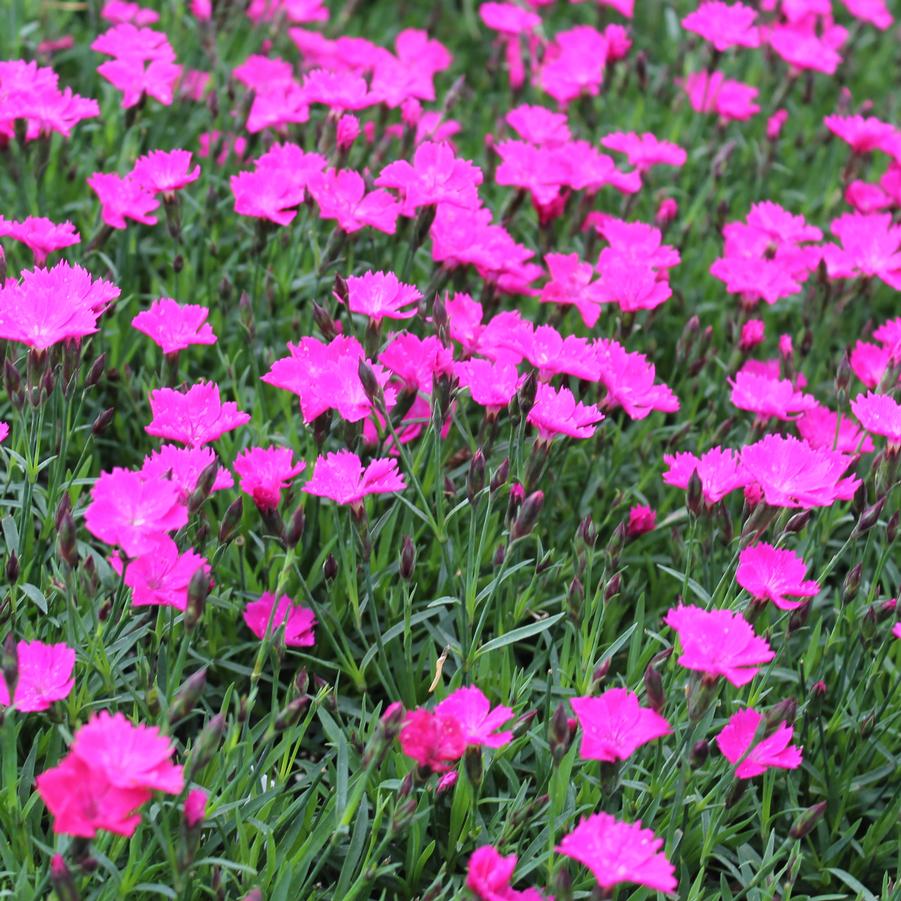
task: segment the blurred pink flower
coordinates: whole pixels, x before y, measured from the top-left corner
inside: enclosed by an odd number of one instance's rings
[[[161,194],[165,197],[170,197],[177,191],[200,178],[200,166],[196,165],[191,169],[192,155],[190,151],[177,149],[172,151],[154,150],[137,158],[130,175],[143,188],[153,194]]]
[[[690,73],[684,80],[677,80],[677,84],[685,91],[694,110],[703,113],[715,112],[724,119],[742,121],[749,119],[760,111],[760,106],[755,102],[759,92],[758,88],[741,82],[729,79],[721,72],[717,71],[710,74],[703,72]]]
[[[442,716],[424,708],[419,708],[408,712],[399,735],[399,742],[403,753],[415,760],[420,766],[428,768],[437,773],[446,772],[458,760],[463,756],[467,746],[467,741],[461,726],[455,718]]]
[[[781,610],[791,610],[800,607],[819,592],[820,586],[816,581],[805,579],[807,567],[800,555],[788,549],[777,548],[765,543],[759,543],[741,550],[735,580],[756,599],[762,601],[768,600]],[[806,599],[801,601],[790,600],[789,596]]]
[[[608,45],[603,35],[591,26],[581,25],[559,33],[545,46],[543,61],[538,73],[538,82],[541,88],[560,104],[565,105],[583,95],[595,96],[599,93],[607,61]]]
[[[789,379],[772,379],[746,371],[738,371],[734,378],[729,380],[731,387],[731,401],[739,409],[753,412],[761,420],[772,418],[784,421],[791,420],[795,414],[802,413],[817,406],[816,398],[797,390]]]
[[[630,508],[626,529],[626,534],[630,537],[636,537],[642,534],[652,531],[656,528],[656,512],[653,508],[643,505],[636,505]]]
[[[129,176],[122,177],[114,173],[97,173],[92,174],[87,180],[89,187],[96,193],[101,204],[101,213],[104,223],[112,228],[125,229],[127,218],[147,225],[156,225],[157,219],[149,214],[159,207],[159,201],[150,193]]]
[[[856,212],[843,214],[832,222],[831,231],[841,241],[841,246],[828,243],[823,245],[822,254],[830,278],[842,279],[875,277],[896,290],[901,290],[901,225],[895,224],[890,213],[861,214]]]
[[[181,66],[175,62],[175,54],[165,34],[127,22],[115,26],[95,39],[91,46],[94,51],[112,56],[114,59],[101,63],[97,72],[123,93],[122,106],[127,109],[137,105],[145,94],[167,106],[172,104],[175,85],[182,73]]]
[[[662,165],[681,167],[685,164],[687,157],[686,151],[676,143],[658,139],[653,133],[613,132],[601,138],[600,144],[608,149],[625,154],[629,163],[640,172],[644,172],[655,166]]]
[[[521,379],[515,365],[505,362],[494,362],[475,358],[454,364],[454,373],[458,378],[460,386],[468,389],[474,402],[486,408],[490,414],[496,415],[511,402],[519,386]]]
[[[571,391],[565,387],[556,389],[544,382],[538,384],[535,402],[528,414],[527,421],[536,428],[541,441],[549,442],[559,435],[585,439],[594,436],[596,425],[605,418],[596,405],[577,402]]]
[[[891,363],[891,354],[886,348],[863,341],[857,341],[850,354],[849,361],[852,370],[859,380],[868,388],[875,389],[881,381]]]
[[[750,319],[745,322],[742,327],[739,343],[740,349],[746,351],[751,349],[759,344],[764,340],[765,332],[765,325],[763,321],[759,319]]]
[[[599,282],[592,280],[594,276],[594,268],[591,263],[580,261],[578,254],[549,253],[544,257],[548,267],[550,279],[542,288],[540,299],[541,303],[555,303],[562,306],[573,305],[577,308],[586,326],[591,329],[596,323],[600,314],[600,306],[607,297]]]
[[[308,184],[309,191],[319,207],[320,218],[328,220],[336,220],[343,231],[350,234],[368,226],[384,233],[394,235],[396,228],[396,220],[401,207],[388,191],[379,189],[366,193],[364,180],[358,172],[347,169],[336,171],[330,169],[325,172],[312,175]]]
[[[402,283],[392,272],[374,272],[370,270],[360,276],[349,276],[346,280],[348,291],[348,308],[351,312],[365,315],[378,325],[383,318],[396,319],[409,319],[416,315],[415,304],[423,297],[415,286]]]
[[[852,16],[877,28],[884,31],[891,27],[894,20],[885,0],[842,0],[844,5]]]
[[[308,494],[330,499],[342,505],[361,506],[364,496],[372,494],[392,493],[404,490],[406,486],[403,476],[397,471],[397,460],[385,458],[372,459],[365,468],[359,457],[350,451],[344,450],[317,457],[312,477],[304,486],[303,490]]]
[[[770,768],[795,769],[802,764],[802,749],[790,744],[793,737],[793,727],[782,721],[772,734],[753,744],[756,733],[763,719],[762,715],[749,707],[735,713],[716,738],[719,749],[730,762],[737,765],[735,774],[738,779],[748,779],[760,775]]]
[[[340,117],[336,126],[336,145],[341,150],[348,150],[356,140],[360,133],[361,129],[359,119],[355,116],[351,114],[345,114]]]
[[[683,651],[677,662],[687,669],[701,672],[707,677],[722,676],[733,685],[740,687],[752,681],[761,665],[773,659],[775,655],[766,639],[756,636],[752,627],[740,613],[724,609],[705,610],[697,606],[681,605],[670,609],[664,621],[677,632]]]
[[[208,562],[191,548],[180,554],[174,541],[165,535],[160,535],[151,548],[130,561],[125,572],[124,583],[131,588],[132,605],[136,607],[149,606],[169,606],[184,612],[187,606],[189,584],[195,573],[201,569],[208,574],[211,570]],[[123,563],[117,555],[109,560],[114,571],[121,575],[123,570]]]
[[[707,451],[700,457],[687,452],[680,452],[674,455],[665,454],[663,459],[669,468],[663,475],[664,482],[675,487],[687,490],[692,474],[696,472],[701,482],[704,498],[709,506],[718,502],[729,493],[746,485],[748,481],[748,477],[741,464],[740,456],[734,450],[715,447]]]
[[[775,141],[779,138],[785,124],[788,120],[789,116],[788,111],[784,108],[780,108],[768,118],[766,128],[766,133],[768,140]]]
[[[176,354],[192,345],[211,345],[216,343],[217,339],[210,324],[206,322],[209,312],[207,308],[199,305],[187,304],[183,305],[170,298],[161,298],[154,301],[148,309],[137,314],[132,321],[132,326],[149,337],[167,354]]]
[[[310,609],[295,605],[292,599],[286,595],[281,596],[276,604],[275,596],[269,592],[265,592],[256,600],[247,604],[243,613],[243,617],[248,627],[259,640],[265,639],[268,625],[273,636],[284,623],[284,635],[285,645],[289,647],[306,647],[315,645],[314,628],[316,624],[314,612]]]
[[[672,733],[669,723],[659,714],[648,708],[641,707],[637,695],[622,688],[613,688],[596,697],[576,697],[570,699],[570,704],[577,717],[583,732],[579,755],[583,759],[611,762],[625,760],[641,746],[653,740]]]
[[[281,493],[288,485],[292,479],[304,471],[306,465],[304,461],[293,462],[293,453],[289,448],[273,447],[253,447],[243,451],[235,458],[234,467],[240,478],[239,486],[241,490],[252,497],[258,508],[265,510],[271,510],[277,507],[281,499]]]
[[[888,395],[884,394],[876,394],[871,391],[865,394],[860,394],[852,400],[851,405],[852,412],[864,428],[871,434],[883,436],[887,439],[889,451],[895,453],[901,444],[901,405]]]
[[[263,169],[255,171],[244,171],[231,176],[230,184],[235,200],[234,210],[240,215],[266,219],[282,226],[290,224],[296,216],[297,210],[292,208],[304,201],[305,189],[303,185],[290,183],[276,170]]]
[[[249,414],[239,411],[236,402],[221,402],[219,385],[211,382],[202,382],[193,385],[185,391],[163,388],[152,391],[150,397],[152,420],[145,428],[146,433],[192,447],[198,447],[216,440],[226,433],[247,424],[251,418]]]
[[[515,853],[504,857],[493,846],[485,845],[476,849],[469,858],[466,883],[467,888],[481,901],[544,901],[541,892],[533,888],[522,890],[513,889],[510,885],[517,862]]]
[[[509,731],[497,731],[513,717],[513,709],[502,705],[492,708],[489,700],[477,686],[466,686],[456,690],[435,706],[435,713],[441,717],[454,720],[459,726],[462,734],[467,745],[484,746],[498,749],[511,741],[513,733]]]
[[[379,362],[394,374],[403,384],[405,388],[431,395],[434,378],[450,373],[453,364],[453,354],[451,349],[444,346],[437,336],[429,335],[425,339],[408,332],[395,333],[390,343],[379,355]]]
[[[726,3],[719,0],[705,0],[691,13],[683,18],[681,24],[687,30],[698,34],[713,45],[717,51],[722,52],[734,47],[755,48],[759,46],[760,38],[755,22],[758,11],[742,3]]]
[[[572,139],[566,114],[553,111],[541,106],[524,104],[511,109],[505,116],[506,123],[524,140],[536,146],[559,146],[567,143]]]
[[[56,251],[80,243],[81,237],[70,221],[58,224],[45,217],[27,217],[21,221],[7,220],[0,215],[0,238],[7,237],[24,244],[33,252],[35,266],[43,265],[48,255]]]
[[[75,662],[75,651],[64,643],[48,644],[36,641],[19,641],[16,645],[18,676],[12,706],[20,712],[37,712],[46,710],[56,701],[64,699],[71,693],[75,681],[72,674]],[[0,706],[10,706],[11,702],[5,679],[0,679]]]
[[[106,0],[100,12],[100,17],[105,20],[114,24],[130,22],[138,26],[153,24],[159,20],[159,14],[154,10],[143,7],[127,0]]]
[[[582,819],[575,829],[563,838],[556,850],[560,853],[580,862],[592,872],[602,889],[610,889],[621,883],[634,883],[664,892],[672,892],[678,887],[674,869],[661,850],[664,841],[654,836],[651,830],[643,828],[641,822],[629,823],[617,820],[607,813],[598,813]]]
[[[795,425],[801,437],[814,448],[834,449],[847,454],[868,453],[874,450],[873,442],[849,417],[841,416],[823,406],[819,405],[806,411],[795,420]]]
[[[896,127],[875,117],[867,117],[859,115],[827,115],[823,121],[828,130],[849,145],[854,154],[864,154],[890,146],[896,135]]]
[[[608,392],[602,407],[621,407],[631,420],[645,419],[652,411],[677,412],[680,408],[680,402],[669,386],[663,383],[655,383],[657,369],[643,354],[628,351],[614,340],[598,339],[594,345],[599,370],[598,378]]]
[[[189,829],[196,827],[205,819],[207,809],[208,795],[204,789],[196,788],[189,791],[184,803],[183,812],[185,823]]]

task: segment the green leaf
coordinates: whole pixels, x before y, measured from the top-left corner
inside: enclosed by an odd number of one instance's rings
[[[539,621],[517,628],[506,634],[495,638],[487,642],[478,649],[475,656],[478,657],[490,652],[540,634],[548,630],[565,616],[565,611]]]

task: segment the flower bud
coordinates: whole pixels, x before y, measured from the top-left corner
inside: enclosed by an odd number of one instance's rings
[[[477,746],[468,746],[464,755],[464,769],[468,779],[473,786],[479,786],[482,780],[483,772],[481,747]]]
[[[292,548],[296,546],[300,541],[303,535],[305,526],[305,515],[303,506],[298,506],[292,516],[285,534],[285,543],[287,547]]]
[[[709,745],[707,741],[702,739],[698,741],[694,744],[690,753],[690,761],[692,766],[701,766],[707,759],[709,755]]]
[[[71,512],[67,509],[59,519],[57,526],[57,541],[60,556],[68,567],[74,567],[78,561],[76,542],[76,528]]]
[[[897,534],[899,522],[901,519],[901,515],[897,510],[889,520],[886,526],[886,539],[889,544],[893,544]]]
[[[206,666],[189,676],[177,690],[170,705],[168,713],[168,723],[173,725],[183,719],[191,713],[204,691],[206,683]]]
[[[406,717],[406,710],[400,702],[394,702],[388,706],[380,719],[366,748],[363,758],[363,766],[369,766],[372,762],[377,764],[384,756],[400,732]]]
[[[579,536],[586,547],[590,549],[594,547],[597,541],[597,532],[593,524],[592,518],[589,514],[580,521],[578,532]]]
[[[203,614],[206,600],[211,588],[210,576],[202,565],[194,573],[189,581],[187,603],[184,615],[184,627],[189,631],[193,630],[199,622]]]
[[[526,417],[534,405],[537,391],[537,378],[534,370],[530,370],[520,386],[517,393],[517,398],[520,412],[523,417]]]
[[[219,471],[219,465],[218,460],[214,460],[205,467],[198,477],[194,491],[190,495],[188,501],[188,506],[189,514],[192,515],[196,513],[210,495],[217,476]]]
[[[643,679],[647,701],[650,708],[659,714],[663,711],[666,699],[661,676],[658,670],[653,665],[648,665],[644,673]]]
[[[592,675],[591,690],[592,694],[598,691],[609,673],[611,666],[611,658],[608,657],[597,666]]]
[[[475,506],[479,494],[484,489],[485,481],[486,462],[484,454],[480,447],[474,454],[470,462],[467,480],[467,496],[470,504]]]
[[[539,489],[526,497],[511,530],[511,539],[516,540],[529,534],[534,528],[544,502],[544,494]]]
[[[14,584],[18,580],[20,573],[20,566],[18,557],[15,551],[13,549],[8,556],[5,569],[7,581]]]
[[[402,542],[399,569],[399,575],[401,579],[408,582],[412,579],[414,572],[416,555],[415,548],[412,539],[409,535],[404,535]]]
[[[103,352],[94,362],[91,367],[85,380],[85,388],[89,389],[97,385],[102,377],[106,363],[106,356]]]
[[[7,689],[8,697],[12,703],[15,698],[15,694],[19,679],[19,668],[17,644],[13,633],[10,631],[4,640],[0,662],[0,667]]]
[[[310,700],[309,696],[302,695],[291,700],[277,715],[272,726],[273,733],[279,733],[283,732],[297,724],[309,704]]]
[[[839,405],[841,406],[846,396],[852,373],[849,356],[847,352],[842,355],[836,375],[834,385],[836,394],[840,396],[839,401]]]
[[[186,782],[194,781],[194,777],[211,761],[219,746],[225,731],[226,723],[225,718],[221,713],[214,716],[204,727],[199,734],[194,744],[186,770]]]
[[[62,855],[56,853],[51,860],[50,873],[51,882],[58,901],[79,901],[80,896],[75,884],[74,879]]]
[[[571,582],[568,589],[566,602],[569,614],[575,622],[579,623],[584,593],[584,588],[582,582],[578,577],[574,577]]]
[[[116,409],[111,407],[104,410],[96,417],[91,427],[91,432],[95,437],[101,434],[108,428],[114,417]]]
[[[456,770],[451,770],[443,775],[438,782],[435,788],[435,796],[437,797],[452,789],[456,785],[458,778],[458,774]]]
[[[695,468],[690,477],[687,488],[686,503],[689,511],[695,516],[699,516],[703,508],[703,486],[699,474]]]
[[[243,511],[243,500],[240,495],[229,506],[226,511],[220,524],[218,539],[221,544],[225,544],[229,542],[241,520]]]
[[[812,515],[810,510],[805,510],[791,516],[784,528],[784,532],[790,534],[798,533],[804,529],[810,520]]]
[[[206,815],[206,811],[208,796],[206,790],[199,789],[192,789],[188,794],[184,804],[183,813],[185,823],[188,829],[193,829],[202,823]]]
[[[605,587],[604,596],[605,602],[609,602],[620,593],[622,585],[622,578],[621,573],[616,572],[607,583]]]
[[[327,584],[331,583],[337,577],[338,571],[338,564],[333,554],[329,553],[326,558],[323,564],[323,576]]]
[[[361,356],[358,365],[358,375],[364,391],[367,397],[373,405],[379,408],[384,407],[384,398],[381,386],[373,370],[367,361]]]
[[[4,380],[6,392],[9,397],[17,394],[21,386],[21,377],[13,361],[8,358],[4,361]]]
[[[558,764],[568,751],[572,736],[568,718],[564,704],[560,702],[555,710],[551,720],[549,732],[549,742],[553,760]]]
[[[826,811],[828,805],[828,801],[822,801],[810,807],[798,817],[789,832],[790,837],[794,839],[799,840],[808,835],[823,816]]]
[[[767,734],[773,731],[782,723],[793,724],[797,713],[797,704],[794,698],[790,697],[779,702],[765,712],[764,717],[765,729]]]
[[[258,888],[253,888],[243,897],[242,901],[264,901],[264,897],[262,891]]]
[[[862,563],[857,563],[847,574],[843,583],[842,594],[842,600],[843,604],[848,604],[856,597],[860,584],[862,572]]]
[[[496,469],[492,477],[490,485],[490,490],[492,494],[496,493],[507,481],[509,475],[510,461],[506,456]]]
[[[869,643],[876,637],[878,630],[878,621],[875,608],[869,605],[860,621],[860,633],[861,637],[865,643]]]
[[[791,612],[789,619],[788,632],[791,634],[805,627],[809,619],[812,605],[807,602]]]

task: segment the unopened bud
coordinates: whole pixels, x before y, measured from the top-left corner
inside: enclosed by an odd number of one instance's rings
[[[218,535],[219,542],[222,544],[229,542],[233,536],[235,531],[241,520],[243,511],[243,500],[240,495],[230,504],[225,513],[221,522]]]
[[[195,777],[213,758],[219,746],[226,727],[225,717],[221,713],[214,716],[203,728],[195,741],[187,767],[187,782],[196,781]]]
[[[416,555],[415,548],[412,539],[408,534],[403,537],[400,559],[399,570],[400,578],[405,581],[410,581],[414,573]]]
[[[689,479],[686,498],[686,504],[690,512],[695,516],[700,515],[703,507],[703,485],[700,477],[696,469],[695,469]]]
[[[852,373],[849,356],[847,352],[842,355],[836,375],[834,384],[835,390],[837,395],[846,396]]]
[[[556,708],[551,720],[549,732],[549,742],[553,760],[558,764],[568,751],[571,741],[571,731],[565,705],[561,701]]]
[[[85,388],[91,388],[98,384],[103,374],[106,363],[106,354],[101,354],[94,362],[91,367],[85,380]]]
[[[201,566],[194,573],[189,582],[186,609],[184,615],[184,627],[189,631],[193,630],[201,619],[205,608],[205,603],[211,589],[210,577],[205,567]]]
[[[810,510],[805,510],[791,516],[784,528],[784,532],[792,534],[798,533],[804,529],[810,520],[812,515]]]
[[[333,554],[329,553],[326,558],[323,564],[323,576],[326,582],[327,583],[331,583],[336,577],[338,573],[338,564]]]
[[[828,802],[822,801],[810,807],[798,817],[790,830],[790,837],[798,841],[808,835],[823,816],[828,806]]]
[[[8,583],[14,583],[18,580],[20,573],[20,566],[18,557],[15,551],[13,549],[7,558],[5,571]]]
[[[781,723],[793,724],[797,713],[797,704],[794,698],[788,698],[779,702],[765,712],[764,719],[766,733],[774,731]]]
[[[346,279],[339,274],[336,273],[333,290],[333,295],[339,303],[346,305],[349,300],[349,287]]]
[[[75,524],[71,512],[67,510],[61,517],[57,525],[57,539],[60,556],[68,567],[74,567],[78,561]]]
[[[868,531],[875,526],[878,522],[889,495],[885,495],[875,503],[865,508],[861,513],[854,530],[855,534],[862,534]]]
[[[653,665],[648,665],[644,673],[643,678],[646,696],[650,708],[659,714],[664,708],[666,699],[662,679],[658,670]]]
[[[264,897],[262,891],[258,888],[253,888],[243,897],[242,901],[264,901]]]
[[[478,496],[484,488],[485,482],[486,460],[480,447],[473,455],[470,463],[467,480],[467,496],[470,504],[476,504]]]
[[[508,458],[504,458],[495,471],[492,477],[490,485],[490,490],[492,494],[496,492],[502,486],[506,483],[509,475],[510,462]]]
[[[702,765],[707,759],[709,755],[709,745],[707,741],[702,739],[698,741],[694,744],[690,753],[690,759],[691,765],[696,767]]]
[[[569,586],[567,593],[567,608],[570,615],[577,623],[579,621],[582,607],[582,603],[584,596],[584,588],[582,582],[578,577],[574,577]]]
[[[473,786],[478,786],[481,784],[483,772],[481,747],[477,746],[468,746],[464,756],[464,768],[468,779]]]
[[[177,690],[168,711],[168,720],[171,726],[183,719],[191,713],[203,693],[206,683],[206,668],[204,667],[191,675]]]
[[[604,593],[604,601],[609,602],[621,592],[622,580],[621,573],[616,572],[607,583]]]
[[[219,471],[219,465],[218,460],[214,460],[206,466],[200,474],[197,480],[196,485],[188,500],[188,510],[191,515],[197,512],[209,496],[212,491],[215,481]]]
[[[297,724],[309,704],[310,698],[306,695],[302,695],[291,700],[277,715],[273,723],[272,728],[275,733],[283,732]]]
[[[338,332],[335,321],[329,312],[322,306],[314,302],[313,305],[313,319],[326,341],[331,342],[338,334]]]
[[[889,520],[886,526],[886,539],[889,544],[894,543],[897,534],[899,522],[901,519],[901,515],[897,510]]]
[[[860,584],[862,572],[862,563],[857,563],[847,574],[843,583],[842,596],[842,602],[846,604],[850,603],[856,597]]]
[[[377,407],[381,407],[385,404],[382,389],[373,370],[367,361],[361,357],[358,364],[358,375],[364,391],[371,403]]]
[[[611,658],[608,657],[597,666],[592,675],[592,690],[593,692],[599,689],[609,673],[611,666]]]
[[[511,530],[511,539],[516,540],[529,534],[534,528],[544,503],[544,494],[539,489],[526,497]]]
[[[96,417],[91,427],[91,432],[95,437],[101,434],[108,428],[114,417],[116,409],[111,407],[104,410]]]
[[[15,694],[19,679],[19,667],[17,643],[11,630],[4,640],[0,662],[0,667],[7,690],[8,697],[11,704],[15,698]]]
[[[585,517],[580,521],[578,533],[585,546],[590,549],[595,546],[597,539],[597,532],[594,526],[592,519],[590,515]]]
[[[397,701],[388,706],[378,723],[363,755],[363,765],[367,766],[374,762],[378,764],[400,733],[402,727],[406,717],[406,711],[402,704]]]
[[[58,901],[79,901],[80,896],[75,884],[74,879],[67,865],[65,860],[61,854],[55,854],[51,860],[50,873],[51,882]]]
[[[285,534],[285,543],[287,547],[292,548],[296,546],[300,541],[303,535],[305,527],[305,515],[303,506],[298,506],[292,516]]]
[[[534,405],[537,391],[537,379],[535,371],[531,370],[526,376],[517,392],[518,405],[522,416],[526,417]]]
[[[868,606],[860,622],[860,635],[864,642],[869,643],[876,637],[878,630],[878,620],[876,610],[873,606]]]

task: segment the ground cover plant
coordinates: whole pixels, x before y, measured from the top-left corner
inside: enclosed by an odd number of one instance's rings
[[[651,0],[397,0],[213,0],[83,3],[7,0],[0,7],[0,297],[3,598],[0,604],[0,894],[11,899],[342,899],[891,899],[901,894],[901,627],[897,613],[901,354],[901,40],[883,0],[761,0],[755,4]]]

